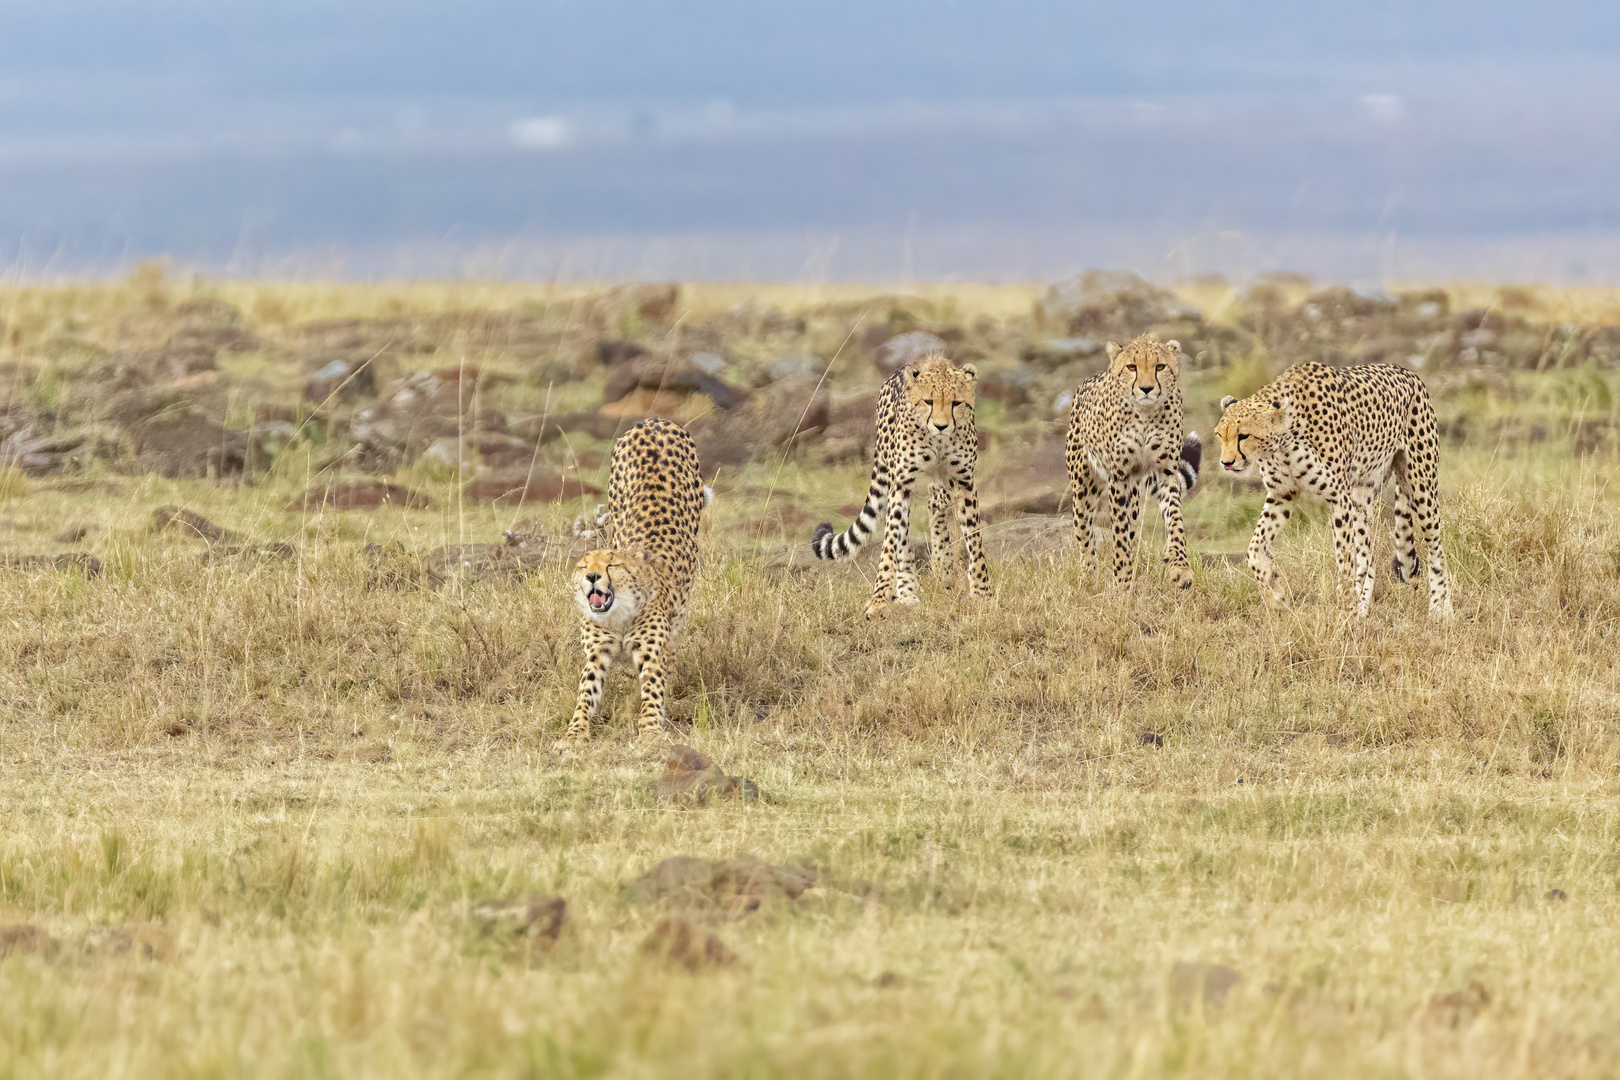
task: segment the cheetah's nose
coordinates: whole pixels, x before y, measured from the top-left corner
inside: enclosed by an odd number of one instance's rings
[[[590,572],[585,575],[585,579],[588,583],[593,585],[601,579],[601,574],[594,572]]]
[[[951,426],[947,423],[936,423],[933,425],[940,433],[945,431]]]

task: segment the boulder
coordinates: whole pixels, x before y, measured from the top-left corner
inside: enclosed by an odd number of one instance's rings
[[[708,473],[718,466],[738,466],[807,439],[814,439],[824,432],[830,420],[830,394],[817,378],[797,376],[777,381],[756,391],[742,404],[729,412],[700,417],[687,428],[696,442],[702,467]]]
[[[760,791],[753,781],[728,775],[693,748],[684,744],[674,744],[667,759],[665,772],[654,785],[658,801],[689,805],[700,805],[713,798],[760,799]]]
[[[229,430],[198,410],[174,413],[161,413],[136,422],[128,429],[136,471],[156,473],[169,478],[240,476],[249,466],[263,467],[265,455],[246,432]]]
[[[704,394],[722,409],[732,409],[747,397],[747,391],[732,386],[690,361],[677,358],[646,355],[617,365],[603,387],[603,405],[614,404],[639,389],[683,395]]]
[[[1059,327],[1071,335],[1103,340],[1112,339],[1122,343],[1160,324],[1182,321],[1200,322],[1201,314],[1165,289],[1155,286],[1129,271],[1091,271],[1051,286],[1037,306],[1037,319],[1044,325]]]

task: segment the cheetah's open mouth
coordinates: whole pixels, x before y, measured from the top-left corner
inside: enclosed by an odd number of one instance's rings
[[[611,587],[601,586],[595,586],[586,596],[587,603],[594,614],[606,613],[611,607],[614,601],[614,594]]]

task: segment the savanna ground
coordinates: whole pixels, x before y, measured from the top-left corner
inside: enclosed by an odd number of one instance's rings
[[[595,499],[517,508],[466,503],[453,480],[418,463],[395,477],[436,498],[432,509],[288,510],[330,449],[302,434],[247,480],[167,479],[93,459],[50,477],[5,474],[0,543],[17,555],[87,550],[103,574],[7,569],[0,644],[0,1076],[1255,1076],[1610,1076],[1620,1069],[1620,986],[1613,973],[1620,900],[1620,555],[1610,370],[1556,364],[1429,380],[1450,436],[1441,465],[1455,620],[1431,623],[1422,596],[1381,576],[1370,619],[1347,621],[1333,599],[1324,513],[1307,509],[1278,543],[1289,605],[1270,611],[1239,564],[1261,497],[1204,467],[1204,491],[1187,506],[1197,580],[1173,594],[1158,567],[1162,529],[1148,521],[1137,589],[1122,597],[1063,549],[1000,556],[988,603],[926,577],[920,607],[864,623],[867,567],[809,568],[777,554],[864,491],[865,465],[785,450],[721,473],[688,635],[674,666],[675,735],[765,791],[764,801],[665,804],[653,793],[666,748],[632,745],[634,687],[616,677],[594,742],[579,752],[551,749],[571,709],[579,661],[563,553],[524,577],[426,583],[381,574],[367,541],[402,559],[443,544],[494,542],[522,516],[562,538]],[[6,288],[0,304],[16,396],[87,372],[79,353],[41,346],[63,330],[110,348],[121,319],[160,320],[175,300],[142,283]],[[683,855],[814,868],[816,888],[745,913],[686,912],[731,958],[691,970],[643,947],[672,910],[629,886],[662,859]],[[516,307],[557,289],[216,285],[259,328],[319,316]],[[153,528],[152,510],[178,504],[292,553],[209,557],[196,539]],[[1258,386],[1272,361],[1255,355],[1188,370],[1189,424],[1207,432],[1219,394]],[[949,318],[1023,318],[1034,289],[927,289]],[[487,914],[492,901],[561,895],[568,914],[555,945]],[[694,308],[768,302],[790,313],[829,301],[806,287],[686,291]],[[984,474],[1017,464],[1022,427],[990,403]],[[600,374],[563,388],[512,369],[539,408],[597,393]],[[1539,303],[1600,312],[1614,296],[1544,292]],[[244,354],[220,365],[273,382],[275,356]],[[599,480],[605,440],[568,449]]]

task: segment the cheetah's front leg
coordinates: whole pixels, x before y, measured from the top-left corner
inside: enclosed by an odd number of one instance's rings
[[[615,636],[588,619],[582,619],[581,636],[586,660],[580,677],[575,711],[563,737],[556,745],[560,748],[590,739],[591,720],[598,708],[605,685],[606,677],[618,648],[618,642]]]
[[[1347,524],[1347,542],[1350,555],[1351,587],[1357,615],[1364,618],[1368,615],[1374,582],[1371,528],[1376,491],[1372,489],[1359,489],[1352,492],[1346,508]]]
[[[671,639],[671,625],[668,619],[658,613],[649,613],[636,632],[634,640],[627,645],[637,669],[640,686],[641,702],[638,737],[655,735],[667,729],[665,650]]]
[[[1097,526],[1098,504],[1104,490],[1087,462],[1082,459],[1075,465],[1070,465],[1070,489],[1076,546],[1083,567],[1088,568],[1100,564],[1101,546]]]
[[[932,574],[947,586],[953,586],[955,582],[952,566],[954,552],[952,548],[949,527],[952,493],[951,489],[943,483],[936,483],[931,486],[929,510],[930,524],[930,569]]]
[[[910,562],[907,536],[909,528],[911,490],[915,475],[913,471],[910,475],[895,475],[890,492],[882,553],[872,595],[866,610],[868,620],[877,616],[891,603],[917,604],[916,580]]]
[[[1290,517],[1294,490],[1276,491],[1269,490],[1248,549],[1248,562],[1264,595],[1272,602],[1281,601],[1281,591],[1278,584],[1279,578],[1272,553],[1274,539]]]
[[[1134,566],[1134,548],[1140,509],[1140,494],[1139,481],[1127,478],[1116,479],[1109,485],[1108,496],[1110,501],[1112,528],[1113,573],[1117,585],[1124,590],[1132,585]]]
[[[1181,489],[1177,466],[1173,465],[1160,471],[1154,478],[1154,487],[1167,535],[1166,561],[1171,583],[1184,590],[1192,585],[1192,577],[1186,547],[1185,529],[1181,511]]]
[[[990,596],[990,589],[988,569],[984,548],[978,505],[971,475],[953,477],[952,482],[957,490],[958,497],[956,501],[958,525],[966,555],[970,596]]]

